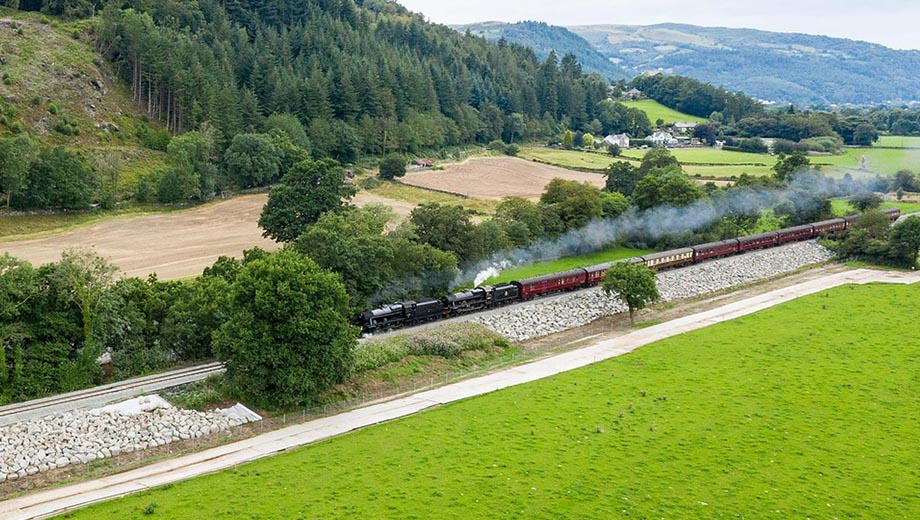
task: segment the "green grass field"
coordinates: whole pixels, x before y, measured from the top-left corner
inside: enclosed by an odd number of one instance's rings
[[[268,519],[325,518],[916,518],[920,513],[920,467],[917,462],[920,428],[916,412],[920,404],[920,345],[910,339],[917,329],[913,303],[920,297],[920,286],[871,285],[842,287],[645,347],[631,354],[559,376],[447,405],[406,419],[383,424],[230,470],[90,507],[66,516],[75,519],[146,518],[174,519],[239,517]]]
[[[603,171],[612,163],[618,160],[628,160],[628,158],[616,158],[609,155],[575,150],[565,150],[534,146],[528,146],[522,148],[518,156],[528,160],[536,160],[567,168],[595,170],[599,172]]]
[[[835,216],[840,217],[856,213],[856,209],[845,199],[832,199],[832,210]],[[903,215],[904,214],[918,212],[920,212],[920,203],[910,202],[899,202],[894,201],[890,202],[884,202],[881,204],[881,208],[900,208]]]
[[[891,175],[902,169],[920,171],[920,150],[907,149],[857,148],[846,148],[843,154],[832,156],[810,156],[812,164],[820,165],[825,173],[833,177],[841,177],[847,173],[854,175],[871,174]],[[745,173],[756,176],[767,176],[773,173],[771,168],[777,162],[777,157],[764,154],[752,154],[709,148],[674,149],[670,152],[684,165],[684,169],[688,174],[719,179],[729,179]],[[640,161],[649,149],[635,149],[625,150],[622,157],[618,159],[588,152],[561,150],[538,147],[525,147],[520,154],[525,159],[536,159],[563,167],[602,170],[615,160],[625,160]],[[865,157],[865,170],[862,169],[862,158]]]
[[[648,254],[654,251],[619,247],[584,255],[568,257],[553,261],[534,264],[508,269],[501,272],[498,277],[487,279],[483,284],[494,284],[560,272],[617,260]]]
[[[648,99],[637,101],[627,101],[622,103],[629,108],[637,108],[645,112],[653,127],[658,119],[662,119],[667,124],[677,122],[687,122],[706,123],[707,119],[679,112],[663,105],[653,100]]]
[[[875,145],[879,146],[905,148],[920,148],[920,136],[881,136],[879,140]]]

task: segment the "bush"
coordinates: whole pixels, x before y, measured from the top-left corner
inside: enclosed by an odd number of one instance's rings
[[[23,126],[22,125],[19,121],[14,121],[9,127],[10,131],[14,134],[21,134],[24,130]]]
[[[42,98],[39,96],[34,96],[31,102],[33,106],[37,106],[41,105],[42,101]]]
[[[383,179],[390,180],[395,178],[404,176],[406,172],[406,162],[405,158],[399,155],[394,154],[386,157],[380,161],[379,170],[379,177]]]
[[[505,149],[504,153],[509,156],[513,157],[518,155],[520,151],[520,147],[518,145],[514,144],[509,144]]]
[[[48,106],[48,112],[52,114],[53,115],[57,115],[59,110],[58,106],[53,102],[50,102]]]
[[[510,344],[506,338],[482,325],[474,323],[455,323],[428,330],[375,340],[370,340],[358,345],[355,352],[355,371],[359,372],[379,368],[387,364],[399,361],[410,355],[423,356],[456,357],[467,351],[487,351],[495,348],[504,349],[510,348]]]
[[[71,120],[66,115],[62,115],[58,120],[53,127],[54,130],[62,134],[70,136],[71,135],[79,135],[80,131],[77,125],[76,121]]]
[[[359,186],[361,189],[370,190],[377,188],[381,185],[381,181],[374,177],[367,177],[360,182]]]
[[[171,133],[167,130],[159,130],[152,128],[148,125],[144,124],[137,130],[136,134],[142,145],[148,149],[160,151],[166,151],[172,137]]]

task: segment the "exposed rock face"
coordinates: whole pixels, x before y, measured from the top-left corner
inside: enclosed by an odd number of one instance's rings
[[[684,268],[657,273],[658,287],[664,301],[693,297],[769,278],[796,270],[805,266],[827,261],[834,256],[830,251],[814,242],[799,242],[775,248],[707,262]],[[570,294],[554,300],[525,306],[517,306],[479,317],[474,319],[514,341],[521,341],[558,332],[586,324],[603,316],[627,311],[626,305],[617,298],[606,295],[599,287]]]

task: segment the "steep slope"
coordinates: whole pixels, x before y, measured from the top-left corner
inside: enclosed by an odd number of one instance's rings
[[[456,30],[484,37],[492,41],[498,41],[503,38],[508,41],[524,45],[533,49],[541,60],[546,58],[552,50],[561,58],[566,54],[573,53],[587,72],[596,72],[608,79],[627,79],[627,72],[612,63],[583,38],[563,27],[549,25],[543,22],[525,21],[512,24],[500,22],[487,22],[453,26]]]
[[[675,24],[662,24],[649,26],[602,25],[570,27],[572,31],[584,38],[605,56],[612,58],[633,75],[649,71],[660,71],[692,77],[767,100],[803,104],[863,104],[920,100],[920,52],[893,50],[880,45],[831,37],[741,29],[714,28]]]
[[[142,148],[136,135],[139,128],[147,128],[140,112],[131,101],[123,87],[106,66],[104,60],[89,40],[86,22],[65,22],[39,15],[0,8],[0,133],[0,138],[26,133],[45,145],[61,145],[80,152],[90,159],[101,153],[118,155],[130,175],[156,167],[161,163],[160,153]]]

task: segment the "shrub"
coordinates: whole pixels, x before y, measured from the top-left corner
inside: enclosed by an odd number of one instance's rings
[[[401,177],[405,175],[406,171],[406,162],[405,158],[399,155],[394,154],[386,157],[380,161],[379,168],[379,174],[380,178],[390,180],[396,177]]]
[[[31,102],[33,106],[37,106],[41,105],[42,101],[42,98],[39,96],[34,96]]]
[[[158,130],[153,128],[146,124],[144,124],[135,132],[142,145],[146,148],[159,151],[166,151],[172,136],[168,130]]]
[[[77,122],[70,119],[65,115],[62,115],[58,120],[53,127],[54,130],[62,134],[70,136],[71,135],[79,135],[80,133]]]
[[[389,363],[400,361],[409,355],[422,356],[456,357],[467,351],[487,351],[495,348],[506,349],[510,347],[510,343],[504,337],[480,324],[470,323],[455,323],[424,331],[374,340],[370,340],[358,345],[355,352],[355,370],[359,372],[379,368]]]
[[[378,188],[381,184],[380,180],[374,177],[367,177],[360,182],[359,187],[362,189],[369,190],[373,189]]]
[[[76,40],[79,40],[81,36],[81,32],[77,29],[74,29],[71,34],[71,37]]]
[[[57,105],[53,102],[50,102],[48,106],[48,110],[52,115],[56,115],[58,113],[59,109]]]
[[[10,131],[14,134],[18,134],[22,133],[24,129],[22,125],[19,121],[14,121],[9,127]]]

